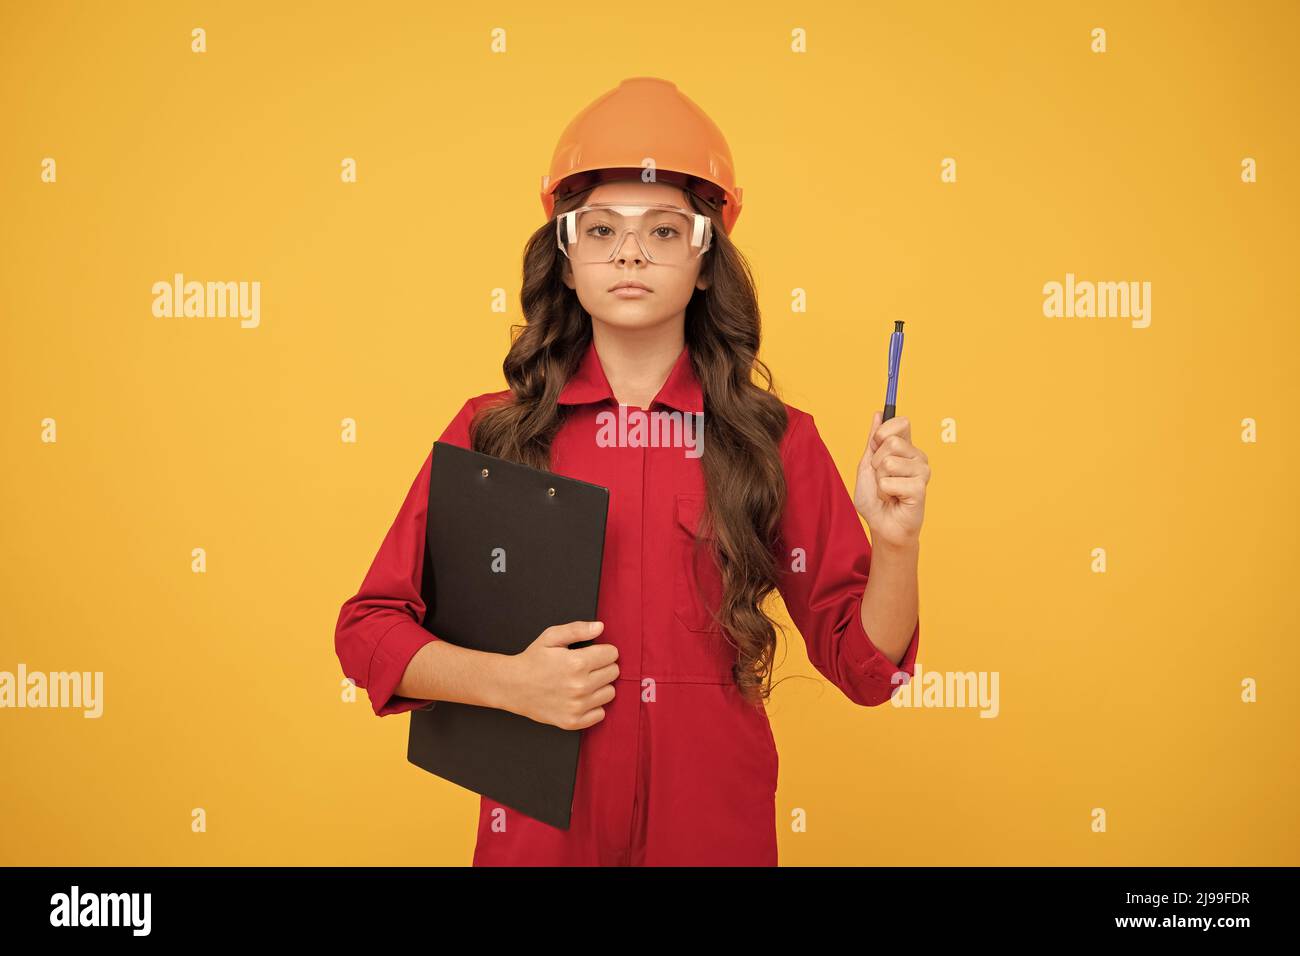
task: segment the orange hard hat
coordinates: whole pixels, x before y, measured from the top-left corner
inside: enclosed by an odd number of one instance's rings
[[[736,185],[731,152],[719,128],[698,105],[679,91],[674,83],[657,77],[626,78],[615,88],[601,95],[573,118],[560,136],[547,174],[541,178],[541,200],[548,220],[553,215],[556,198],[614,178],[642,177],[647,161],[653,162],[654,181],[671,182],[720,207],[724,228],[729,235],[742,209],[742,189]]]

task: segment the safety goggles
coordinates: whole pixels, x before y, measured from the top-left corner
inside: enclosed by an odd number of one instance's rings
[[[634,234],[645,258],[653,263],[665,265],[682,265],[702,255],[711,246],[712,222],[708,216],[669,203],[595,203],[560,214],[556,221],[557,243],[561,252],[572,261],[583,263],[603,263],[611,261],[622,248],[629,232]]]

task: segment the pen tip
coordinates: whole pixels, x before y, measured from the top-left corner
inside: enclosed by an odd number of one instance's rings
[[[895,327],[894,331],[899,333],[903,332],[903,328],[904,324],[902,320],[895,320]]]

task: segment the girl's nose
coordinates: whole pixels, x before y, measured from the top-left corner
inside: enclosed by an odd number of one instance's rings
[[[630,261],[640,263],[645,261],[640,244],[634,232],[629,231],[624,235],[623,242],[618,251],[615,259],[620,265]]]

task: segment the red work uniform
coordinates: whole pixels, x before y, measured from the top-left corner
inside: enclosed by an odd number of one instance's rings
[[[552,445],[552,471],[609,488],[609,508],[598,607],[605,628],[597,640],[616,644],[620,674],[602,720],[583,730],[570,828],[563,831],[482,796],[473,865],[776,865],[776,805],[778,757],[766,711],[744,702],[730,675],[736,654],[710,616],[722,596],[721,576],[704,550],[693,555],[693,533],[707,501],[701,459],[683,447],[641,447],[597,441],[601,413],[620,413],[593,343],[589,344],[581,364],[557,399],[570,410]],[[919,622],[897,667],[875,647],[861,625],[860,610],[871,558],[870,544],[844,482],[810,415],[787,405],[789,423],[780,448],[788,490],[781,528],[779,591],[817,669],[855,703],[875,706],[889,699],[897,670],[912,676],[919,638]],[[424,643],[439,639],[421,626],[425,609],[420,594],[431,453],[417,476],[360,589],[340,610],[335,647],[345,675],[367,690],[376,715],[400,714],[430,703],[393,694],[411,658]],[[685,347],[648,411],[703,413],[703,394]],[[468,449],[470,419],[479,406],[509,399],[509,390],[469,399],[440,438]]]

